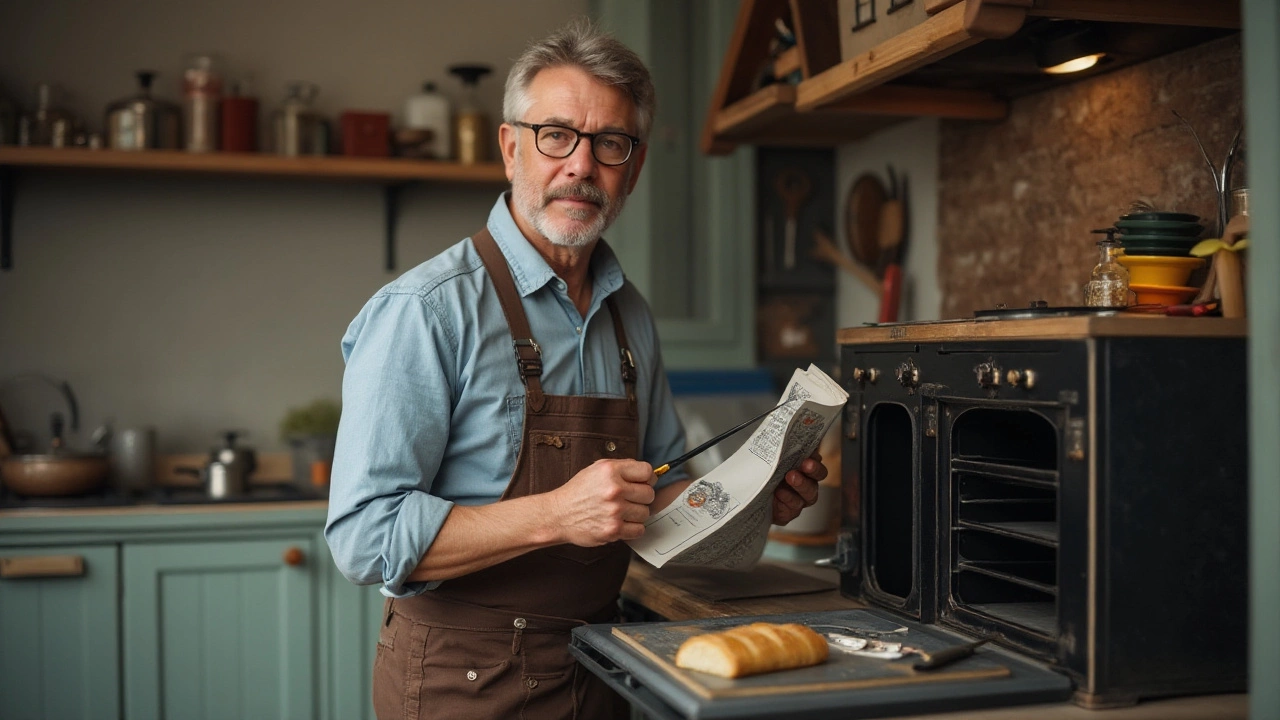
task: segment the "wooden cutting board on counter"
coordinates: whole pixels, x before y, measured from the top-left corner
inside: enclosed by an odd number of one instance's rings
[[[891,661],[854,655],[831,648],[831,658],[822,665],[731,679],[676,668],[674,658],[679,645],[692,635],[718,631],[753,622],[799,622],[825,633],[828,625],[881,633],[882,639],[934,651],[970,642],[973,638],[902,618],[880,609],[824,610],[695,619],[673,622],[586,625],[572,630],[570,650],[580,663],[646,715],[661,720],[778,720],[855,720],[1064,701],[1074,689],[1068,677],[988,643],[971,656],[933,671],[914,671],[914,655]]]
[[[825,625],[837,625],[864,632],[883,633],[882,639],[933,652],[960,644],[964,641],[905,626],[863,609],[836,613],[827,612],[748,618],[717,618],[671,623],[642,623],[612,627],[612,634],[623,644],[696,695],[711,699],[850,690],[947,682],[995,679],[1010,676],[1010,669],[981,650],[973,656],[937,670],[916,672],[912,667],[918,656],[908,655],[896,661],[860,656],[831,647],[829,659],[821,665],[732,679],[676,668],[675,656],[680,645],[691,636],[720,631],[758,621],[779,623],[788,622],[808,625],[818,632],[845,632]]]
[[[776,565],[760,563],[748,571],[736,571],[699,567],[669,566],[652,571],[656,578],[703,599],[715,602],[730,600],[798,595],[834,590],[837,585],[835,581],[810,576]]]

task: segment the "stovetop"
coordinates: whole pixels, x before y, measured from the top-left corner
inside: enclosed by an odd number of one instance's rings
[[[222,498],[212,498],[200,487],[158,487],[139,494],[129,494],[113,489],[82,495],[65,497],[25,497],[0,489],[0,509],[37,508],[82,508],[125,507],[143,505],[172,505],[252,503],[300,501],[324,499],[324,495],[316,491],[301,489],[291,485],[257,485],[244,493]]]

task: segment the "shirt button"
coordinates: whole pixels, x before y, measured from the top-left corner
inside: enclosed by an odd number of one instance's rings
[[[515,618],[513,625],[518,629],[522,629],[526,628],[527,624],[526,620],[523,618]]]
[[[606,449],[610,452],[614,452],[617,448],[616,444],[612,441],[608,441],[606,444]]]
[[[578,334],[581,334],[582,330],[583,329],[579,326],[577,327],[575,327],[575,329]]]
[[[478,677],[477,673],[473,670],[467,672],[466,676],[469,681],[475,681]]]
[[[526,678],[526,684],[529,689],[535,689],[538,685],[538,680],[534,678]]]
[[[556,287],[562,291],[566,289],[566,284],[562,281],[557,280],[559,281],[556,282]]]

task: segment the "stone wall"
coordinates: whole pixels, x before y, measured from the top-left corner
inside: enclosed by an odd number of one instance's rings
[[[1108,226],[1136,200],[1143,199],[1158,208],[1193,213],[1207,219],[1209,233],[1215,229],[1216,201],[1210,174],[1190,133],[1173,114],[1175,110],[1188,119],[1200,136],[1213,162],[1220,166],[1232,138],[1242,124],[1242,62],[1239,36],[1231,36],[1122,70],[1016,100],[1007,119],[997,124],[951,121],[942,123],[939,166],[938,251],[943,318],[970,316],[975,309],[994,307],[998,302],[1017,307],[1040,298],[1054,305],[1082,305],[1082,288],[1095,261],[1097,236],[1089,230]],[[1246,164],[1238,161],[1234,185],[1245,185]]]

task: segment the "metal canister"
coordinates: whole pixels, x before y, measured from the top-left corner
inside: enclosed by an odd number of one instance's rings
[[[216,63],[213,57],[208,55],[198,55],[191,59],[183,77],[183,108],[184,130],[183,147],[190,152],[211,152],[218,149],[220,103],[223,90],[223,81],[216,69]]]
[[[180,125],[180,112],[177,105],[152,97],[151,88],[156,73],[149,71],[138,71],[137,76],[140,87],[139,94],[109,104],[106,113],[106,147],[125,150],[157,149],[175,149],[179,147]]]

